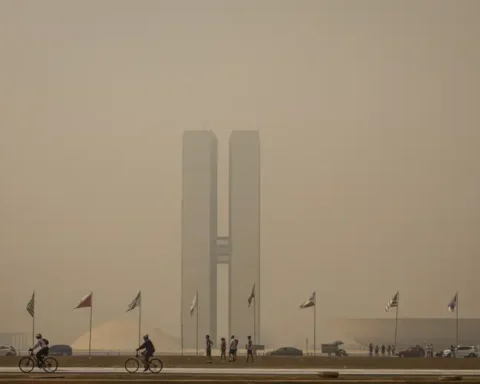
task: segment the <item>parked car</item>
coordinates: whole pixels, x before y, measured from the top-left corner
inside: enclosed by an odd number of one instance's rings
[[[0,345],[0,356],[16,356],[17,354],[17,353],[14,347],[10,345]]]
[[[74,353],[73,352],[72,348],[68,345],[54,345],[49,348],[49,355],[58,356],[70,356]]]
[[[436,357],[446,358],[450,358],[451,356],[451,351],[450,349],[446,349],[441,351],[440,351],[435,354]]]
[[[474,346],[470,346],[460,345],[462,346],[457,346],[455,349],[455,357],[460,358],[474,358],[478,357],[478,351],[476,347]]]
[[[283,347],[269,353],[269,355],[276,356],[303,356],[303,351],[293,347]]]
[[[425,350],[420,346],[413,346],[415,347],[410,347],[404,350],[398,351],[396,355],[402,358],[403,357],[425,357]]]

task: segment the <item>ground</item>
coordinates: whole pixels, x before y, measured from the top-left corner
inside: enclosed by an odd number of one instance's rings
[[[243,357],[234,363],[221,362],[217,359],[211,364],[207,364],[204,356],[159,356],[164,363],[165,367],[174,368],[194,368],[198,367],[219,368],[272,368],[318,368],[318,374],[281,376],[265,375],[242,375],[181,374],[161,373],[157,375],[140,373],[132,374],[124,374],[114,373],[106,374],[92,373],[88,374],[66,373],[59,372],[55,374],[38,373],[32,374],[10,373],[0,373],[0,382],[19,383],[30,383],[38,381],[45,383],[86,383],[145,382],[192,383],[236,384],[243,383],[305,383],[352,383],[365,382],[370,384],[385,383],[438,383],[441,372],[436,376],[425,377],[391,376],[374,377],[370,376],[355,377],[351,376],[340,377],[336,379],[323,378],[318,375],[323,369],[342,369],[346,368],[363,369],[436,369],[440,370],[455,369],[480,369],[480,359],[436,359],[414,358],[408,359],[388,358],[350,357],[342,358],[312,357],[258,357],[255,364],[246,364]],[[123,367],[128,356],[92,357],[58,357],[59,367]],[[0,357],[0,367],[17,367],[19,357]],[[480,378],[464,378],[463,381],[480,383]],[[443,382],[454,382],[451,379]]]

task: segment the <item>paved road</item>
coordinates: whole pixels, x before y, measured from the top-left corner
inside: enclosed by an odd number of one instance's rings
[[[405,376],[412,375],[419,376],[436,375],[434,376],[449,375],[474,376],[480,377],[480,370],[429,370],[407,369],[323,369],[320,367],[314,369],[310,368],[306,369],[293,369],[237,368],[164,368],[161,373],[189,375],[189,374],[229,376],[242,375],[314,375],[320,372],[338,372],[342,375],[355,375],[374,376],[378,375],[387,376]],[[84,367],[70,367],[62,368],[60,367],[56,373],[81,374],[114,374],[126,373],[125,368],[106,368]],[[0,373],[18,373],[19,369],[16,367],[0,367]],[[41,372],[36,369],[33,373]]]

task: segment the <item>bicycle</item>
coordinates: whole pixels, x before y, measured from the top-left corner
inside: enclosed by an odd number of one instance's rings
[[[40,365],[38,360],[35,354],[30,350],[30,355],[24,357],[19,361],[18,365],[20,370],[24,373],[31,373],[38,364],[39,368],[43,368],[44,371],[48,373],[53,373],[57,371],[58,367],[58,363],[56,359],[52,357],[43,357],[43,363]]]
[[[145,363],[145,357],[137,352],[134,358],[130,358],[126,360],[125,364],[125,368],[128,373],[133,373],[137,372],[141,364],[144,365]],[[157,373],[161,372],[163,368],[163,364],[161,360],[157,358],[150,358],[148,362],[148,369],[153,373]]]

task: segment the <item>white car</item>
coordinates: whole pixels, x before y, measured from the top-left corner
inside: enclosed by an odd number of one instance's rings
[[[470,346],[460,345],[455,348],[455,357],[460,358],[474,358],[478,357],[479,353],[477,347],[475,346]]]
[[[15,356],[17,355],[16,351],[14,347],[10,345],[0,345],[0,356]]]

